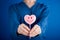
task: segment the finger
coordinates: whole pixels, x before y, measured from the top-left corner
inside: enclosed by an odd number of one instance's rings
[[[37,24],[37,29],[34,31],[38,34],[41,34],[41,27],[38,25]]]
[[[39,34],[36,33],[34,32],[28,36],[33,37],[34,37]]]
[[[23,27],[19,29],[23,30],[22,31],[28,34],[29,31],[28,31]]]
[[[36,37],[34,36],[38,35],[39,31],[37,31],[37,29],[32,33],[30,33],[30,37]]]
[[[27,33],[29,32],[26,30],[25,24],[22,23],[20,27],[20,29]]]
[[[31,30],[27,27],[29,26],[24,25],[23,27],[28,31],[29,31]]]
[[[22,23],[22,25],[27,31],[31,31],[30,30],[27,25],[26,25]]]
[[[19,34],[28,35],[28,31],[24,28],[23,27],[22,23],[20,26],[19,24],[18,31]]]
[[[41,33],[41,28],[40,27],[36,27],[38,28],[34,31],[30,33],[30,37],[33,37]]]
[[[37,34],[41,34],[41,28],[39,27],[37,27],[35,31],[31,32],[33,33],[33,32]]]
[[[37,34],[37,36],[40,32],[40,29],[38,27],[33,33]]]
[[[27,36],[28,36],[28,33],[27,33],[22,30],[23,31],[20,31],[21,34]]]
[[[37,26],[35,26],[31,29],[30,33],[31,33],[37,29]]]

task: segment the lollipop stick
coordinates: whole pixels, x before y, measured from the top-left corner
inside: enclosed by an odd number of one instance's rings
[[[30,30],[31,29],[31,25],[29,25]]]
[[[29,25],[30,31],[31,29],[31,25]],[[30,39],[31,39],[30,35],[29,38]]]

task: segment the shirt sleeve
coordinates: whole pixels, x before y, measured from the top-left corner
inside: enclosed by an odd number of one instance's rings
[[[41,14],[39,18],[39,22],[36,24],[40,26],[41,30],[41,34],[40,34],[33,38],[34,39],[38,39],[39,40],[40,37],[40,39],[43,38],[47,25],[48,21],[48,14],[49,12],[46,6],[44,6],[41,12]]]
[[[48,14],[49,12],[46,6],[46,4],[43,8],[43,9],[40,16],[39,22],[37,23],[40,27],[41,28],[41,32],[40,36],[44,35],[48,22]]]
[[[18,20],[18,18],[15,7],[14,6],[10,6],[9,9],[8,14],[9,12],[9,21],[10,31],[11,29],[10,33],[11,35],[10,36],[12,40],[22,40],[23,39],[23,35],[18,35],[17,30],[17,29],[20,24],[20,20]]]

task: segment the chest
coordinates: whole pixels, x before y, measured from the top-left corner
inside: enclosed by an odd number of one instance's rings
[[[24,4],[21,5],[17,7],[17,12],[18,16],[22,17],[21,18],[25,16],[26,15],[32,15],[32,14],[36,16],[38,18],[40,18],[41,13],[42,15],[43,7],[42,8],[40,4],[37,4],[30,8],[26,7],[28,6]]]

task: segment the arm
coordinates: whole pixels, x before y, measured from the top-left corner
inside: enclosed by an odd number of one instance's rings
[[[20,22],[18,20],[15,7],[11,6],[10,7],[8,13],[9,11],[9,21],[10,31],[11,29],[10,34],[12,35],[10,35],[12,40],[15,40],[19,37],[23,37],[22,36],[17,34],[17,29],[20,24]],[[21,38],[19,38],[19,39],[20,39]]]
[[[41,13],[39,22],[36,24],[39,25],[41,29],[41,33],[40,36],[44,35],[47,25],[48,14],[48,10],[46,6],[45,6],[42,11]]]
[[[9,23],[11,30],[11,38],[14,40],[21,40],[26,39],[26,35],[27,36],[30,29],[24,24],[21,24],[21,19],[20,21],[21,17],[17,15],[19,14],[16,13],[16,9],[17,10],[15,6],[13,7],[12,5],[9,9],[9,18],[10,22],[9,20],[10,25]]]
[[[47,25],[48,13],[47,7],[44,6],[41,12],[41,14],[39,18],[39,22],[37,23],[38,27],[39,25],[41,29],[41,33],[32,39],[37,39],[44,36],[44,35]]]

